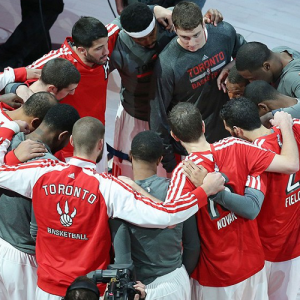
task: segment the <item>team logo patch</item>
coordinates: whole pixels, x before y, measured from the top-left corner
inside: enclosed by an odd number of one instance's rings
[[[75,207],[74,208],[73,212],[69,215],[69,206],[67,200],[65,203],[65,207],[64,212],[65,210],[64,214],[60,206],[60,204],[58,201],[57,206],[57,211],[60,216],[60,221],[63,226],[68,227],[72,225],[73,221],[73,219],[76,215],[77,211]]]

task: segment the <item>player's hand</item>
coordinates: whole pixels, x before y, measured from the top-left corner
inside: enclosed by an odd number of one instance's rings
[[[226,82],[228,75],[230,70],[226,68],[223,68],[217,79],[217,83],[218,87],[219,90],[223,90],[224,93],[227,93]]]
[[[197,165],[193,162],[189,160],[185,160],[187,161],[183,161],[183,167],[182,165],[183,172],[190,180],[196,187],[200,186],[203,184],[203,180],[208,173],[207,169],[200,165]]]
[[[28,101],[26,100],[34,93],[25,85],[20,85],[16,90],[16,92],[17,96],[18,96],[23,99],[24,102]]]
[[[154,14],[156,19],[160,24],[164,26],[166,30],[172,31],[174,26],[173,27],[172,16],[172,11],[170,10],[157,5],[157,6],[154,7]]]
[[[115,0],[116,7],[118,15],[119,14],[120,15],[124,8],[124,1],[122,0]]]
[[[20,132],[24,132],[26,134],[30,133],[29,126],[30,125],[26,124],[28,123],[22,120],[15,120],[15,124],[16,122],[19,126],[20,130]]]
[[[40,78],[41,74],[41,69],[34,69],[26,68],[27,75],[27,79],[29,79]]]
[[[267,128],[271,128],[271,119],[273,119],[273,115],[272,112],[269,112],[264,115],[260,117],[260,118],[262,125],[266,127]]]
[[[208,173],[206,177],[205,177],[203,181],[203,185],[201,186],[207,195],[208,196],[210,196],[216,194],[221,191],[225,189],[224,182],[225,184],[225,179],[220,172],[214,172],[212,173]]]
[[[9,93],[0,96],[0,101],[10,106],[15,109],[20,107],[24,102],[22,98],[21,98],[17,95],[13,93]]]
[[[294,126],[293,125],[293,121],[291,115],[286,112],[282,111],[278,111],[280,112],[276,112],[274,116],[274,119],[271,119],[270,122],[273,126],[279,126],[281,128],[285,126],[290,127]]]
[[[140,295],[138,294],[135,295],[134,300],[142,300],[146,298],[145,285],[139,281],[136,281],[136,283],[133,287],[138,291],[140,292]]]
[[[208,24],[213,24],[215,26],[222,21],[223,21],[223,16],[220,11],[216,10],[218,9],[212,9],[212,8],[208,10],[204,16],[203,21]]]
[[[46,147],[42,144],[42,143],[28,139],[26,140],[21,142],[15,150],[14,148],[14,153],[18,160],[22,162],[25,162],[31,159],[39,157],[43,157],[47,151]]]

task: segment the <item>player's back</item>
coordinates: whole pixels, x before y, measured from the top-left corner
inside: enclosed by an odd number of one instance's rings
[[[53,170],[41,176],[36,183],[33,190],[33,203],[38,229],[36,249],[38,264],[38,286],[47,292],[59,295],[63,295],[66,289],[74,279],[81,274],[85,274],[98,268],[105,269],[109,261],[109,251],[111,244],[106,203],[99,189],[101,175],[95,173],[92,163],[75,158],[72,158],[69,165],[58,163]]]
[[[208,199],[207,206],[201,208],[197,214],[198,229],[200,234],[201,246],[200,260],[197,267],[192,276],[199,281],[201,285],[219,287],[232,285],[242,281],[260,271],[264,265],[264,259],[262,247],[258,234],[257,221],[244,219],[227,210],[223,207]],[[255,177],[267,168],[273,158],[273,154],[269,155],[266,151],[262,151],[246,142],[235,138],[227,138],[210,146],[212,151],[200,152],[191,153],[188,158],[192,160],[197,164],[201,164],[210,171],[219,170],[227,175],[229,179],[227,186],[235,193],[243,195],[247,179],[249,174]],[[186,179],[182,193],[183,195],[187,190],[191,190],[195,187]],[[177,167],[174,172],[180,169]]]
[[[286,261],[294,258],[300,255],[300,221],[299,217],[300,213],[300,170],[296,173],[291,175],[275,173],[266,173],[267,183],[267,190],[264,202],[257,218],[260,237],[263,245],[266,260],[274,262]],[[264,148],[280,154],[282,142],[282,138],[280,129],[273,127],[273,133],[269,135],[258,138],[254,143]],[[300,145],[300,121],[295,119],[293,128],[298,145]]]

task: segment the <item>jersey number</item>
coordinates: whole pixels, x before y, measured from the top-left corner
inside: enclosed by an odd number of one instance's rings
[[[286,190],[286,194],[288,194],[294,191],[299,188],[300,184],[300,181],[295,182],[295,174],[291,174],[289,178],[288,183]]]

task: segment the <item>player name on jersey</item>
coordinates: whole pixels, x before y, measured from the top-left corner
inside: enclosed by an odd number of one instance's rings
[[[233,212],[230,212],[229,214],[222,218],[218,221],[217,220],[217,224],[218,230],[219,230],[223,228],[228,226],[229,225],[235,220],[237,219],[237,218]]]
[[[75,197],[80,198],[83,200],[87,200],[88,203],[93,204],[97,198],[97,196],[88,190],[81,187],[69,185],[59,184],[52,184],[48,185],[43,185],[42,187],[44,190],[46,196],[58,194],[62,195],[71,196]]]
[[[287,207],[293,205],[299,201],[300,201],[300,192],[299,190],[297,191],[293,194],[286,198],[285,207]]]

